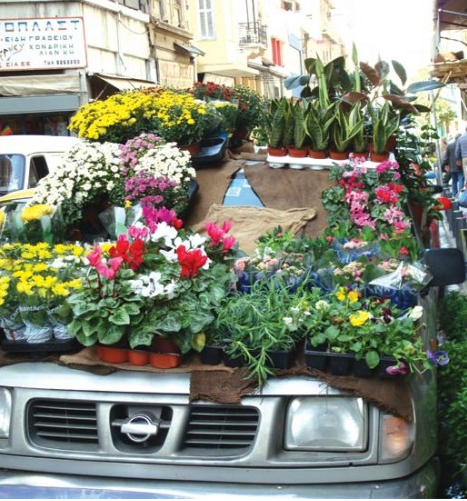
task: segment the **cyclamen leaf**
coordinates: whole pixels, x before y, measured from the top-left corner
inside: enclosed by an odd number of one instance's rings
[[[109,345],[117,343],[121,340],[125,333],[125,326],[114,325],[109,328],[102,326],[97,333],[97,337],[100,343]]]
[[[108,317],[109,321],[116,325],[129,325],[130,323],[130,317],[126,310],[124,308],[120,308],[116,310]]]

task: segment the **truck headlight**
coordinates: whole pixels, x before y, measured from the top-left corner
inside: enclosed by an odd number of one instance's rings
[[[9,434],[11,415],[11,392],[4,388],[0,388],[0,438],[8,438]]]
[[[340,451],[361,451],[366,450],[367,446],[368,413],[367,406],[361,398],[334,396],[299,397],[292,400],[287,410],[285,428],[285,449],[294,450]]]
[[[387,414],[382,414],[380,426],[380,449],[379,454],[380,462],[395,462],[407,456],[412,448],[414,440],[414,425],[406,421],[402,418]]]

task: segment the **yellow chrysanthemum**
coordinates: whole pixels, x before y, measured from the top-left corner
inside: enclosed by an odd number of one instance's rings
[[[21,213],[21,220],[25,223],[27,223],[38,220],[44,216],[51,215],[53,212],[53,208],[46,204],[38,204],[25,207]]]

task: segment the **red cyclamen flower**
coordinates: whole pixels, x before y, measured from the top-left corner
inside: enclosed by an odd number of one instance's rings
[[[181,271],[180,276],[183,278],[191,278],[197,275],[201,267],[205,265],[208,259],[207,255],[200,249],[187,250],[184,245],[180,245],[176,250],[178,261],[181,266]]]

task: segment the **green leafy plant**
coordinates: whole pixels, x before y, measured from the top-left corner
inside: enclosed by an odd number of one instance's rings
[[[458,291],[450,291],[444,296],[440,302],[439,313],[439,320],[440,326],[448,340],[453,341],[467,341],[467,297]]]
[[[285,146],[284,137],[287,124],[287,115],[289,107],[288,102],[286,98],[281,98],[279,99],[274,99],[270,101],[266,114],[265,119],[266,132],[268,140],[268,145],[269,145],[275,148]]]
[[[314,101],[309,103],[305,113],[305,120],[304,125],[306,134],[312,149],[316,151],[326,151],[329,147],[331,139],[331,129],[332,125],[335,120],[335,104],[330,104],[324,108],[320,106],[319,101]]]
[[[399,127],[399,123],[400,119],[399,115],[393,113],[391,107],[390,103],[387,101],[378,107],[369,103],[369,111],[372,121],[372,131],[373,149],[375,153],[385,153],[387,150],[387,143],[390,137],[395,134]]]
[[[360,113],[360,104],[358,103],[348,112],[338,105],[336,108],[335,120],[332,124],[332,138],[333,148],[339,152],[344,152],[349,150],[350,146],[357,136],[363,137],[364,125],[364,121]]]
[[[232,358],[241,357],[248,370],[249,376],[257,379],[259,385],[263,385],[267,378],[273,373],[268,353],[273,350],[292,350],[298,338],[299,326],[291,321],[293,311],[301,302],[306,301],[307,293],[303,289],[291,295],[288,288],[272,282],[259,281],[254,283],[249,294],[238,293],[229,299],[220,310],[214,325],[215,329],[224,333],[225,350]]]

